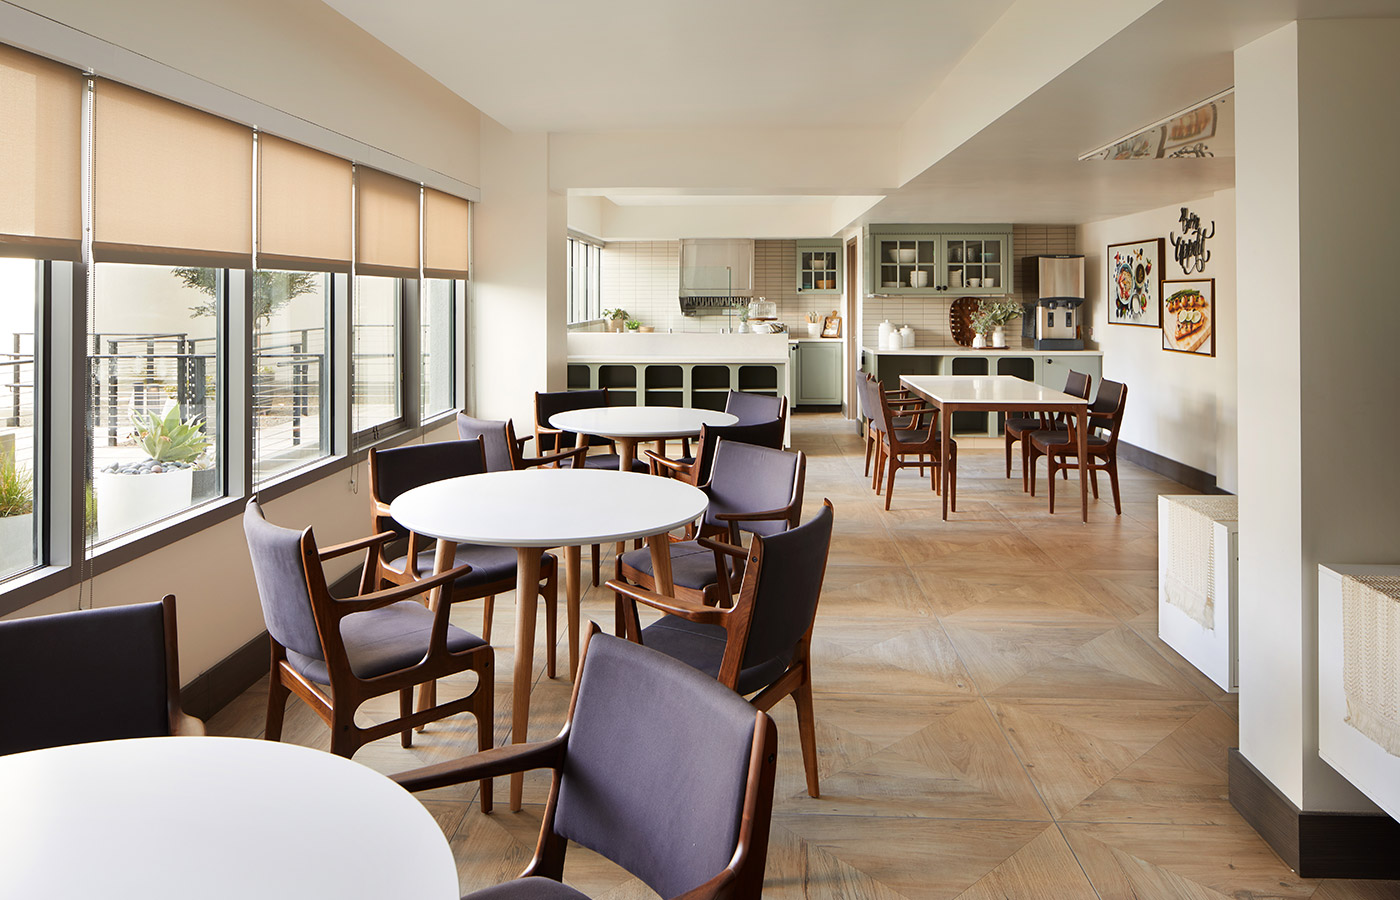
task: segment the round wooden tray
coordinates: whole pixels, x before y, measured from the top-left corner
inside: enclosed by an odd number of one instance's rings
[[[978,310],[980,303],[979,298],[971,297],[962,297],[953,301],[950,307],[950,327],[953,338],[961,346],[971,347],[975,333],[972,323],[972,318]]]

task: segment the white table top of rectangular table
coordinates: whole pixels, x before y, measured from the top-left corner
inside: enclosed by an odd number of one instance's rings
[[[1088,406],[1090,401],[1009,375],[969,376],[931,376],[907,375],[901,377],[900,382],[937,403],[1014,404],[1047,404]]]

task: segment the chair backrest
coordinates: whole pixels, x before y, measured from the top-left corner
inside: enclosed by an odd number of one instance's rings
[[[463,440],[480,440],[485,460],[485,471],[490,472],[509,471],[515,468],[517,455],[513,425],[511,420],[492,420],[473,418],[460,411],[456,417],[459,438]]]
[[[726,397],[725,412],[736,416],[740,425],[755,424],[776,419],[781,420],[785,418],[787,411],[787,398],[783,397],[756,393],[730,390]]]
[[[868,420],[873,420],[875,416],[870,400],[870,388],[871,376],[867,374],[857,378],[857,396],[859,412],[862,418]]]
[[[174,665],[174,634],[167,635],[165,603],[172,600],[70,612],[0,622],[0,736],[0,754],[93,741],[169,735],[171,726],[169,717],[170,679],[179,680],[168,667]]]
[[[568,725],[567,749],[552,826],[554,833],[589,848],[624,867],[663,897],[677,897],[726,870],[737,850],[746,800],[753,802],[760,819],[749,861],[761,874],[771,806],[771,783],[764,798],[750,773],[755,746],[772,734],[771,720],[717,681],[656,651],[603,634],[593,634],[589,640]]]
[[[805,454],[735,442],[721,439],[716,446],[710,478],[702,487],[710,500],[704,517],[707,525],[728,529],[728,525],[717,515],[788,509],[789,515],[785,521],[766,520],[739,523],[740,530],[765,535],[778,533],[796,524],[799,517],[805,478]]]
[[[1093,425],[1107,433],[1107,449],[1110,453],[1115,449],[1126,404],[1127,386],[1118,382],[1102,379],[1096,397],[1090,407],[1091,412],[1108,416],[1091,420]],[[1092,427],[1089,434],[1095,433]]]
[[[388,449],[371,449],[369,456],[369,477],[372,497],[376,505],[392,503],[398,496],[413,488],[450,478],[478,474],[487,471],[482,440],[475,439],[414,444]],[[377,532],[392,531],[406,535],[408,531],[389,516],[374,513],[372,527]]]
[[[715,449],[721,439],[775,449],[782,449],[786,424],[781,418],[751,424],[739,424],[723,426],[702,425],[695,460],[696,484],[703,484],[709,480],[712,468]]]
[[[575,433],[567,432],[561,434],[541,433],[540,429],[553,429],[549,424],[550,418],[558,413],[580,409],[600,408],[608,406],[608,392],[606,388],[588,390],[541,392],[535,392],[536,449],[540,455],[577,446]],[[611,444],[606,439],[590,436],[587,441],[589,446]]]
[[[833,525],[833,510],[828,500],[812,519],[785,532],[756,538],[749,557],[757,559],[745,570],[745,582],[740,594],[740,604],[751,594],[753,606],[741,667],[746,668],[774,659],[789,662],[796,644],[812,628],[824,578]]]
[[[310,595],[303,553],[303,539],[311,540],[309,527],[304,533],[275,525],[267,521],[256,498],[251,498],[245,507],[244,528],[260,600],[269,634],[279,644],[291,651],[314,660],[325,659]]]
[[[1089,397],[1092,379],[1089,374],[1072,370],[1067,374],[1066,385],[1064,392],[1073,396],[1085,399]]]

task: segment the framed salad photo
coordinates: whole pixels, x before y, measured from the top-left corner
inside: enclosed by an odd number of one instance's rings
[[[1215,348],[1214,321],[1214,278],[1163,280],[1162,325],[1163,350],[1188,353],[1214,357]]]
[[[1152,327],[1160,327],[1162,323],[1160,304],[1164,239],[1158,238],[1147,240],[1108,245],[1107,252],[1108,323]]]

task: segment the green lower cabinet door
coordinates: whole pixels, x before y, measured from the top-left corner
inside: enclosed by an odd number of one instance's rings
[[[841,401],[841,344],[834,341],[830,343],[816,342],[800,342],[797,346],[796,391],[795,405],[839,405]]]

